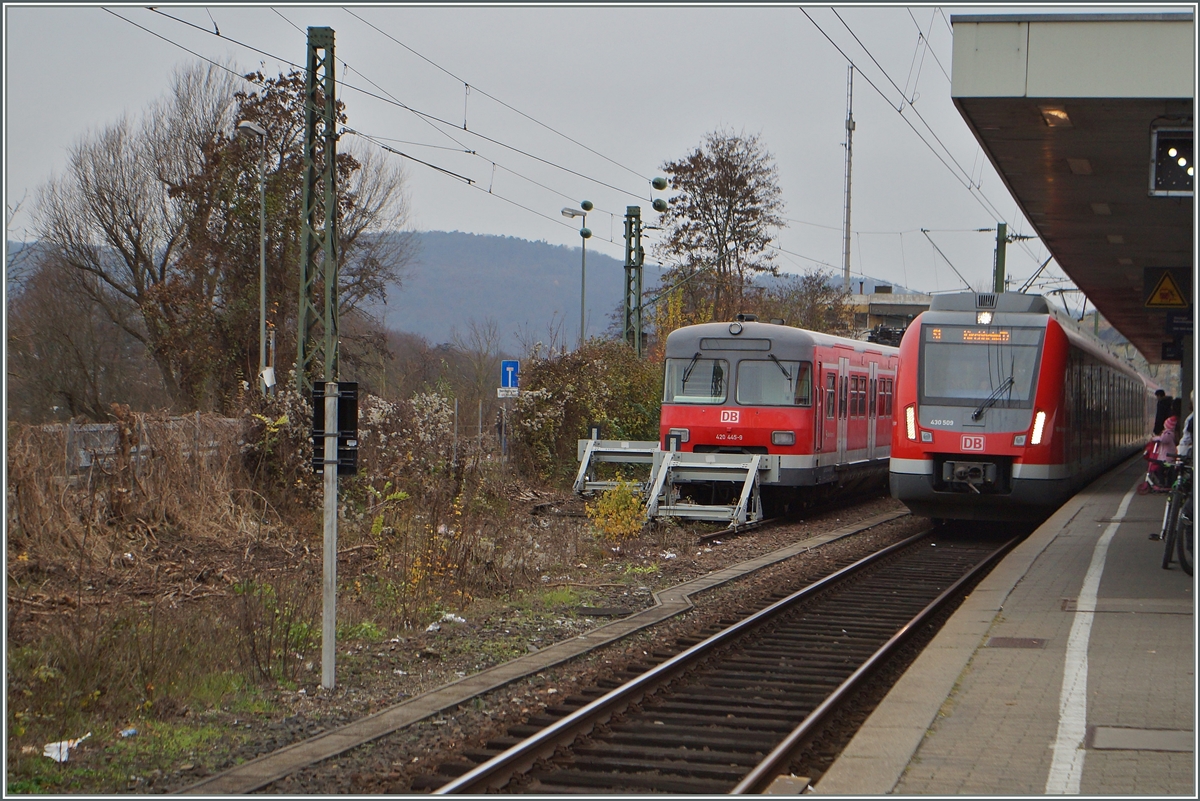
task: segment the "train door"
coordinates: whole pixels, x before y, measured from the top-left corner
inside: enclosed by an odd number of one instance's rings
[[[866,413],[867,421],[867,450],[866,457],[869,461],[877,456],[875,452],[877,436],[877,376],[878,364],[873,361],[869,364],[868,392]]]
[[[837,464],[844,464],[847,459],[849,383],[849,357],[840,357],[838,365],[838,398],[836,427],[837,449]]]
[[[834,365],[822,365],[821,394],[823,398],[823,407],[821,417],[816,423],[819,431],[820,449],[821,453],[834,453],[838,451],[839,410],[838,401],[838,368]],[[820,458],[819,463],[823,465],[831,463],[830,458]]]

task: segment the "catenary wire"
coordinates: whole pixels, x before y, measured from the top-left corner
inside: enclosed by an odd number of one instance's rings
[[[451,77],[517,114],[597,156],[645,180],[650,180],[637,171],[605,155],[514,107],[475,85],[455,75],[445,68],[405,44],[365,19],[346,8],[342,6],[342,10],[354,17],[397,44]]]
[[[641,200],[640,194],[592,177],[476,131],[467,130],[466,133],[541,163],[585,180]],[[341,80],[341,87],[401,108],[428,120],[458,130],[462,130],[459,126],[438,116],[412,107],[396,99],[384,96]],[[178,18],[152,7],[148,9],[167,18],[196,29],[210,35],[214,35],[260,54],[265,55],[297,69],[305,69],[299,65],[261,49],[230,37],[221,35],[183,19]]]
[[[471,179],[392,148],[377,141],[372,143],[387,151],[411,160],[459,180],[476,189],[545,219],[555,224],[574,230],[572,226],[501,195],[483,188]],[[103,10],[145,32],[243,80],[261,88],[266,88],[265,83],[251,80],[244,75],[165,36],[154,31],[107,8]],[[353,133],[371,141],[372,137],[347,127],[346,132]],[[597,241],[617,245],[615,241],[601,237],[594,237]],[[180,20],[193,27],[197,27],[190,23]],[[603,213],[612,213],[597,209]],[[207,29],[199,28],[207,33]]]
[[[914,111],[950,158],[966,177],[966,183],[950,166],[902,113],[900,115],[914,132],[938,159],[968,191],[984,209],[996,218],[1005,217],[982,190],[980,186],[973,183],[971,178],[964,170],[919,111],[909,103]],[[846,60],[860,72],[871,87],[890,105],[890,101],[874,82],[862,72],[852,60],[808,13],[805,9],[801,7],[801,11]],[[903,96],[903,92],[848,25],[844,21],[835,9],[831,9],[857,42],[889,81]],[[1023,241],[1019,241],[1019,246],[1036,262],[1037,258]]]

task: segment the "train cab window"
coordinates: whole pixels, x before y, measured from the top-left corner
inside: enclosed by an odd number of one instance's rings
[[[1037,369],[1040,359],[1044,328],[1022,327],[987,327],[944,325],[923,325],[921,338],[919,378],[919,399],[920,403],[959,406],[976,406],[986,401],[998,408],[1030,408],[1035,390]]]
[[[812,386],[811,363],[779,360],[744,360],[738,363],[737,389],[736,393],[737,403],[743,405],[795,406],[810,406],[812,402]]]
[[[698,352],[691,358],[670,358],[666,360],[664,403],[687,404],[721,404],[726,400],[729,371],[728,361],[722,359],[702,358]]]

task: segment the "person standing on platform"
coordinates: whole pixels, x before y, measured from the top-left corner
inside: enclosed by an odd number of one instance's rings
[[[1182,428],[1182,434],[1178,444],[1178,458],[1182,460],[1190,459],[1192,447],[1193,439],[1194,401],[1194,389],[1190,394],[1190,405],[1192,408]]]
[[[1165,420],[1170,416],[1173,398],[1167,395],[1162,388],[1155,390],[1155,395],[1157,399],[1156,412],[1153,433],[1155,437],[1162,433]]]

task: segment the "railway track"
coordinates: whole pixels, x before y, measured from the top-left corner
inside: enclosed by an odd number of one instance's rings
[[[655,792],[696,794],[761,792],[781,772],[831,713],[906,639],[975,580],[1014,543],[956,535],[944,530],[925,532],[850,565],[716,633],[676,655],[647,655],[642,674],[579,694],[509,730],[508,735],[439,768],[442,774],[414,783],[413,790],[430,789],[439,794],[476,793],[499,789],[505,792],[623,794]]]

